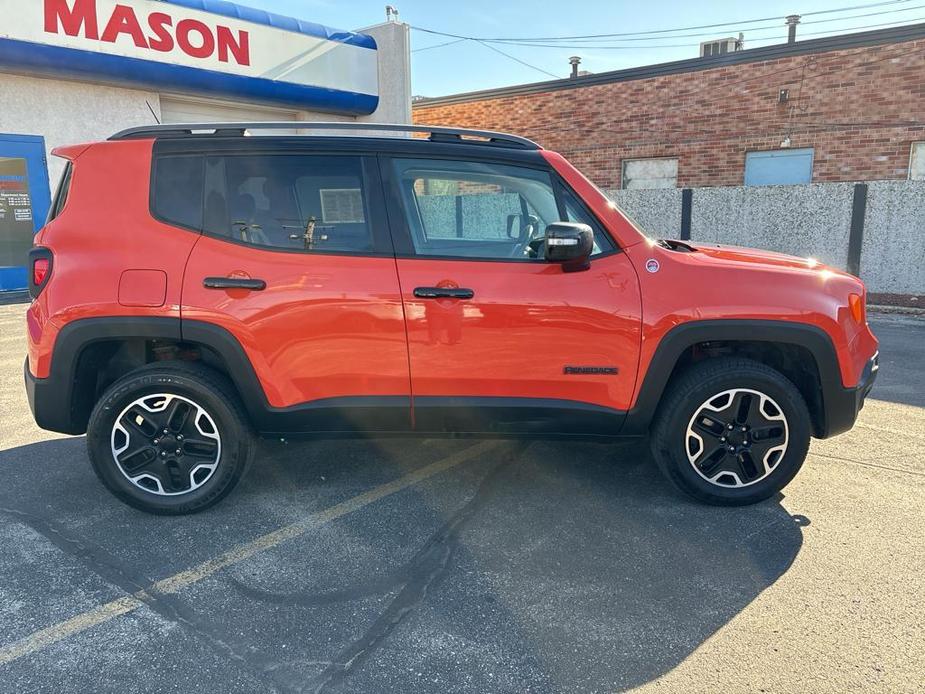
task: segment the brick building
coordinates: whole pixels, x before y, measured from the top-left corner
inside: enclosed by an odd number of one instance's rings
[[[925,23],[907,26],[803,41],[669,63],[417,101],[413,109],[414,122],[494,129],[525,135],[565,155],[604,188],[674,188],[903,179],[925,179]]]

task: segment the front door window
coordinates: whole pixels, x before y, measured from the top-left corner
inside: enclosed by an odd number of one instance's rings
[[[400,189],[415,255],[423,257],[451,257],[477,259],[539,260],[546,227],[551,223],[567,220],[568,212],[556,195],[554,182],[548,172],[531,168],[481,162],[421,159],[395,159],[393,164]],[[611,246],[602,233],[598,233],[596,253]]]

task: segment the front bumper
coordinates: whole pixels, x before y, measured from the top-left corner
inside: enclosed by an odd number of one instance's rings
[[[857,386],[850,388],[839,387],[830,389],[825,394],[824,408],[825,412],[825,430],[820,438],[827,438],[850,430],[854,425],[858,414],[864,406],[866,398],[869,394],[876,380],[879,370],[879,352],[876,352],[867,363]]]

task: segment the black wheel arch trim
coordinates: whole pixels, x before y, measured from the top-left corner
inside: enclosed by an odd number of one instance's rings
[[[857,388],[843,388],[835,349],[828,335],[816,326],[772,320],[714,320],[689,322],[675,327],[661,340],[646,373],[635,406],[628,413],[579,402],[522,398],[415,398],[415,411],[421,420],[418,432],[439,435],[477,433],[471,426],[478,422],[478,433],[518,435],[645,436],[678,358],[692,345],[712,341],[764,341],[798,345],[807,348],[815,358],[820,381],[823,409],[822,430],[815,433],[824,438],[850,429],[876,374],[869,367]],[[122,338],[160,338],[207,346],[223,360],[227,374],[236,387],[256,431],[266,434],[312,431],[343,434],[382,433],[412,433],[410,396],[331,398],[284,408],[272,407],[240,342],[225,328],[208,322],[170,317],[99,317],[76,320],[63,327],[56,339],[49,378],[37,379],[25,368],[26,389],[36,421],[42,428],[69,434],[85,434],[86,418],[75,414],[80,403],[74,392],[80,355],[91,343]]]
[[[42,379],[34,377],[29,370],[27,359],[25,371],[27,395],[37,424],[43,429],[78,436],[86,432],[87,417],[77,414],[81,403],[81,393],[77,392],[78,368],[80,358],[85,349],[92,344],[117,339],[144,338],[181,339],[180,317],[136,317],[127,316],[85,318],[70,322],[59,331],[54,344],[49,377]]]
[[[183,342],[208,346],[223,359],[229,376],[238,390],[255,430],[264,434],[283,434],[300,431],[309,428],[315,431],[348,433],[411,431],[411,396],[364,396],[321,399],[284,408],[271,407],[254,369],[239,341],[225,328],[208,322],[184,319],[182,323]]]
[[[43,429],[74,435],[86,434],[87,417],[79,413],[88,409],[77,391],[78,367],[83,350],[94,343],[122,339],[163,339],[209,347],[224,363],[226,374],[235,386],[255,430],[263,433],[299,431],[307,426],[320,432],[340,432],[345,434],[410,431],[410,397],[399,396],[334,398],[314,401],[286,408],[276,408],[270,405],[256,373],[241,344],[227,329],[211,323],[174,317],[129,317],[86,318],[73,321],[62,328],[55,341],[49,376],[41,380],[32,375],[26,361],[25,380],[29,403],[37,423]]]
[[[644,376],[635,405],[629,412],[622,433],[626,435],[642,435],[648,430],[676,364],[687,349],[695,345],[710,342],[762,342],[793,345],[805,348],[813,355],[819,380],[821,411],[815,434],[818,438],[826,438],[848,430],[852,427],[864,398],[871,387],[863,379],[861,384],[853,388],[845,388],[842,383],[837,352],[830,337],[823,329],[810,324],[769,319],[717,319],[686,322],[672,328],[660,341]]]

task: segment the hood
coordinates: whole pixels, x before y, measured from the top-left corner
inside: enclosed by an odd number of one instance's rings
[[[797,269],[813,269],[817,270],[826,269],[831,271],[838,272],[812,259],[799,257],[766,250],[716,244],[686,242],[693,248],[709,257],[723,260]]]

